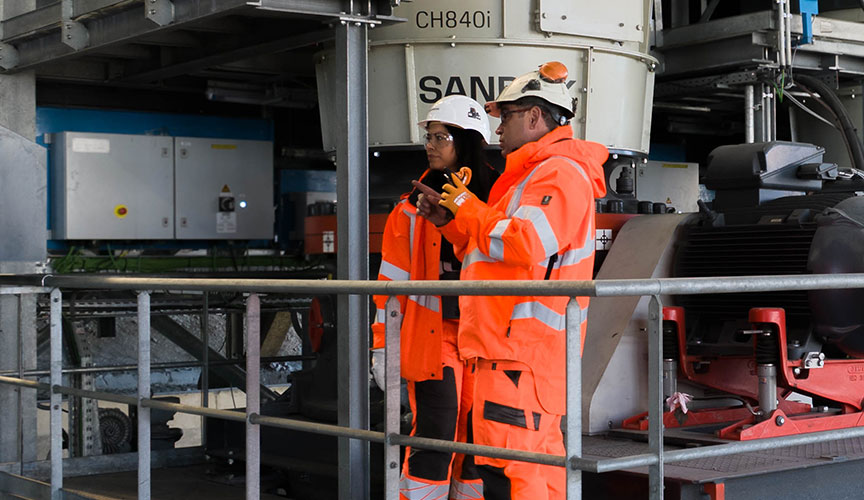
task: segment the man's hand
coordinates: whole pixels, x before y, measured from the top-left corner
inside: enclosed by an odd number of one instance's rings
[[[385,390],[385,348],[378,348],[376,349],[372,349],[372,354],[370,372],[377,386],[383,391]]]
[[[441,195],[433,189],[420,182],[415,180],[411,184],[420,191],[417,204],[417,213],[431,222],[438,227],[445,225],[452,219],[451,213],[438,204],[441,199]]]
[[[450,211],[455,216],[462,204],[470,198],[476,198],[476,196],[471,192],[457,175],[453,175],[451,178],[453,184],[445,184],[443,187],[444,192],[441,194],[441,198],[438,204]]]

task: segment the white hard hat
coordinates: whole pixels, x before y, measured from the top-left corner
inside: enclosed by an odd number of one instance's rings
[[[544,100],[551,104],[556,106],[565,119],[569,119],[574,116],[575,100],[567,86],[568,71],[565,65],[556,61],[544,63],[536,70],[518,77],[507,86],[494,101],[486,102],[485,109],[492,117],[500,117],[500,104],[513,102],[525,97],[533,96]]]
[[[419,121],[418,125],[425,128],[429,123],[435,121],[467,130],[473,130],[479,133],[488,144],[491,134],[488,118],[480,104],[472,98],[462,95],[449,95],[434,103],[428,113],[425,120]]]

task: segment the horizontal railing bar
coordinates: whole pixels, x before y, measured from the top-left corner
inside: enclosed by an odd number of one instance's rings
[[[256,414],[252,414],[249,418],[250,423],[266,426],[333,436],[357,439],[379,443],[383,443],[385,439],[383,432],[370,431],[335,425],[316,423],[284,418],[264,416]]]
[[[41,383],[33,381],[12,377],[0,376],[0,384],[4,384],[16,386],[36,389],[41,390],[46,390],[50,388],[49,384],[45,383]]]
[[[774,438],[665,451],[664,464],[689,460],[751,452],[836,440],[864,437],[864,427],[850,428]],[[451,452],[536,463],[563,467],[567,462],[566,457],[553,455],[500,448],[395,434],[390,434],[389,443],[438,451]],[[384,433],[380,432],[254,414],[249,417],[249,421],[259,425],[383,443],[385,439]],[[610,459],[595,459],[571,457],[569,461],[571,467],[590,472],[603,473],[657,464],[658,456],[645,454]],[[241,412],[198,407],[145,398],[140,404],[146,407],[240,422],[246,422],[246,416]],[[54,392],[68,395],[132,405],[138,405],[137,397],[58,386],[53,386]],[[0,376],[0,383],[36,389],[48,389],[48,384],[9,377]]]
[[[186,405],[151,399],[143,399],[141,404],[145,407],[171,411],[179,413],[190,414],[226,420],[242,422],[246,422],[246,415],[242,412],[199,407]]]
[[[535,463],[546,465],[565,467],[566,463],[566,458],[562,456],[500,448],[490,446],[448,441],[397,434],[388,435],[389,444],[394,444],[450,453],[459,453],[470,455]]]
[[[137,370],[137,364],[130,364],[126,365],[121,365],[75,368],[67,368],[62,371],[63,374],[77,374],[131,371]],[[261,363],[286,362],[314,360],[318,359],[317,355],[294,355],[290,356],[282,356],[261,358]],[[165,369],[195,367],[200,367],[204,364],[200,362],[168,362],[164,363],[155,363],[151,365],[151,369],[156,370]],[[232,360],[217,360],[208,362],[210,366],[223,365],[241,365],[245,363],[244,359],[236,359]],[[24,376],[46,376],[50,374],[50,370],[25,370],[20,374]],[[0,375],[18,375],[20,372],[13,370],[0,371]]]
[[[600,297],[755,292],[828,289],[864,288],[864,273],[768,276],[641,279],[626,280],[554,281],[509,280],[477,281],[373,281],[351,280],[304,280],[156,278],[140,278],[111,276],[23,275],[0,274],[0,285],[17,285],[68,288],[87,288],[137,290],[182,290],[298,294],[342,294],[409,295],[413,294],[514,296],[521,295],[550,296],[595,296]]]
[[[52,389],[54,393],[69,395],[103,401],[107,401],[135,406],[139,403],[135,397],[97,391],[92,391],[63,386],[58,386],[54,385]]]

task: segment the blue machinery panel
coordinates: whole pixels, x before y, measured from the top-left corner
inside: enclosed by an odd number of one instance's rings
[[[36,126],[37,142],[44,145],[44,134],[68,131],[125,134],[160,135],[273,141],[274,136],[274,127],[272,121],[259,119],[230,118],[207,116],[160,113],[109,111],[39,107],[36,114]]]

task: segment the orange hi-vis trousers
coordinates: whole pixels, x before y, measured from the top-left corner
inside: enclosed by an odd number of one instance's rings
[[[444,332],[442,346],[443,380],[408,381],[408,392],[413,418],[411,435],[421,437],[464,442],[470,442],[468,431],[468,414],[473,396],[473,379],[470,370],[465,369],[465,363],[459,359],[456,345],[458,321],[443,320]],[[429,450],[415,449],[408,447],[405,451],[405,456],[400,483],[400,500],[483,500],[482,485],[473,462],[473,457]]]
[[[468,370],[474,369],[475,387],[472,415],[473,438],[476,444],[564,456],[565,450],[560,424],[562,416],[547,413],[538,400],[533,374],[525,364],[514,361],[492,361],[475,358],[467,363]],[[561,467],[477,456],[475,461],[484,486],[485,500],[564,500],[566,496],[566,471]]]

